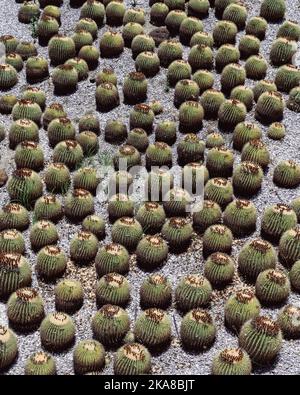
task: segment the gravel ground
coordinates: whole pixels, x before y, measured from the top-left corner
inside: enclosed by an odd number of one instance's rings
[[[209,374],[212,357],[220,349],[237,345],[237,337],[225,329],[223,322],[223,307],[225,301],[231,293],[243,285],[237,275],[233,283],[223,291],[214,291],[213,299],[209,310],[215,319],[218,331],[216,341],[211,349],[201,354],[191,354],[182,350],[178,336],[181,317],[173,306],[168,312],[173,320],[173,340],[168,350],[161,354],[153,357],[153,374]],[[277,188],[272,181],[273,168],[279,161],[287,158],[300,161],[299,138],[300,118],[289,110],[285,110],[284,122],[287,132],[285,139],[279,143],[266,138],[266,128],[262,126],[264,133],[264,139],[268,144],[272,161],[266,174],[261,192],[252,199],[260,215],[267,205],[280,202],[287,203],[300,194],[300,189],[288,190]],[[124,75],[135,68],[130,49],[126,49],[119,59],[101,59],[97,70],[90,73],[90,79],[79,83],[78,91],[69,96],[54,96],[52,82],[48,80],[36,85],[45,90],[47,94],[47,103],[58,102],[63,104],[68,116],[76,123],[82,114],[95,110],[95,85],[90,80],[96,72],[106,66],[113,66],[118,77],[120,94]],[[91,337],[90,319],[96,311],[93,289],[97,280],[93,266],[77,267],[70,263],[65,277],[78,278],[84,284],[85,296],[84,306],[73,316],[77,329],[77,341]],[[170,254],[168,262],[158,271],[168,277],[174,288],[179,278],[190,273],[203,273],[202,241],[200,237],[196,236],[189,250],[179,256]],[[300,340],[284,342],[282,351],[274,364],[266,368],[256,368],[253,374],[300,374]],[[156,118],[156,122],[166,119],[177,119],[177,111],[173,105],[173,90],[166,90],[166,76],[165,69],[161,69],[160,73],[149,81],[148,100],[159,99],[163,105],[165,111]],[[29,26],[18,23],[17,16],[19,5],[11,0],[0,0],[0,21],[0,34],[12,34],[21,39],[32,39]],[[38,331],[26,336],[19,334],[19,356],[16,362],[7,373],[13,375],[23,374],[25,361],[34,352],[40,349],[40,340]],[[132,299],[127,309],[133,321],[140,312],[138,292],[141,283],[147,274],[140,270],[136,265],[134,256],[132,256],[132,264],[128,278],[132,287]],[[67,0],[62,8],[62,21],[61,32],[70,35],[79,16],[80,9],[71,8]],[[67,252],[70,240],[79,228],[64,219],[57,224],[60,237],[59,245]],[[53,289],[55,284],[46,284],[34,277],[33,286],[38,288],[45,301],[46,312],[54,311]],[[130,106],[122,104],[108,114],[99,114],[102,130],[108,119],[118,119],[128,123]],[[72,348],[66,352],[55,355],[59,374],[73,374],[72,359]],[[13,152],[8,149],[7,137],[0,145],[0,167],[5,167],[9,175],[14,169]],[[270,25],[265,39],[262,43],[261,52],[268,58],[270,46],[276,35],[278,25]],[[287,0],[287,18],[298,21],[300,17],[299,1]],[[48,146],[45,131],[40,130],[40,139],[47,161],[51,160],[52,153]],[[259,14],[260,0],[246,1],[250,16]],[[117,148],[102,141],[104,136],[100,136],[100,153],[111,155]],[[25,72],[21,71],[18,85],[11,90],[18,95],[26,85]],[[204,140],[209,129],[217,129],[216,122],[204,122],[203,129],[199,134]],[[34,268],[35,255],[30,248],[27,230],[24,234],[27,245],[27,256]],[[204,22],[205,31],[211,32],[215,22],[213,11]],[[113,353],[108,351],[105,374],[111,374]],[[105,203],[96,202],[96,213],[107,217]],[[0,303],[0,324],[7,324],[5,304]],[[136,0],[136,6],[144,8],[149,22],[149,7],[146,0]],[[9,199],[5,186],[0,191],[0,199],[1,205],[8,203]],[[246,240],[235,240],[233,254],[235,258]],[[288,302],[299,305],[300,300],[299,295],[292,293]],[[11,123],[11,117],[1,115],[0,120],[7,126]],[[279,308],[262,310],[275,318]],[[275,70],[270,65],[267,78],[274,78]],[[38,47],[39,54],[47,56],[47,48]],[[107,220],[107,237],[101,244],[108,242],[110,225]],[[225,135],[227,144],[231,147],[231,134]],[[148,22],[145,26],[146,33],[153,28]],[[247,120],[254,121],[253,113],[248,113]],[[215,88],[219,86],[219,75],[216,74]],[[133,7],[132,2],[125,0],[127,8]],[[104,27],[99,32],[99,37],[108,28]],[[186,46],[184,58],[187,58],[188,49]],[[254,82],[249,80],[246,85],[252,86]],[[259,235],[258,230],[251,238]],[[260,220],[256,228],[260,230]],[[240,156],[236,155],[236,164]],[[173,153],[176,157],[176,146]]]

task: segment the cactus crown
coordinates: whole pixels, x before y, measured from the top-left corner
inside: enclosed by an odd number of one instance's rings
[[[51,357],[51,356],[47,354],[42,351],[40,351],[31,356],[30,359],[35,365],[41,365],[47,363]]]
[[[257,240],[253,240],[250,245],[256,249],[258,251],[262,253],[265,253],[271,249],[271,245],[265,241],[260,239],[255,239]]]
[[[279,333],[280,329],[277,323],[270,319],[270,318],[263,316],[258,316],[252,320],[252,324],[255,329],[262,333],[264,333],[270,336],[275,336]]]
[[[239,302],[245,304],[249,303],[254,297],[255,296],[253,292],[252,291],[247,289],[245,289],[238,291],[236,294],[236,298],[238,301]]]
[[[287,214],[292,212],[293,210],[288,206],[284,204],[279,203],[274,206],[274,211],[275,213],[279,213],[281,215]]]
[[[155,147],[161,150],[168,150],[169,148],[168,144],[167,144],[163,142],[155,142]]]
[[[189,107],[198,108],[202,105],[198,102],[194,101],[187,101],[183,103]]]
[[[158,247],[162,245],[163,244],[163,240],[160,237],[156,236],[152,236],[148,235],[150,236],[146,236],[146,240],[147,240],[151,246],[156,247]]]
[[[30,169],[22,168],[24,169],[18,169],[13,173],[15,177],[22,179],[30,178],[34,172]]]
[[[61,104],[57,103],[53,103],[47,108],[49,109],[57,111],[63,111],[63,106]]]
[[[68,316],[65,313],[61,312],[56,312],[52,315],[51,315],[50,319],[53,324],[58,325],[60,326],[65,324],[68,320]]]
[[[133,361],[144,361],[145,357],[144,349],[143,349],[142,345],[135,343],[131,343],[133,344],[127,344],[123,347],[124,353],[125,356],[129,359]]]
[[[115,85],[109,82],[104,82],[106,83],[102,83],[98,86],[100,86],[104,89],[108,90],[112,90],[115,89]]]
[[[111,286],[116,288],[120,288],[124,282],[124,277],[117,273],[109,273],[104,276],[105,281]]]
[[[150,112],[151,110],[150,106],[149,106],[146,104],[137,104],[134,106],[134,110],[139,112],[146,113],[146,114]]]
[[[296,240],[300,240],[300,228],[292,228],[294,229],[290,229],[289,232],[293,238],[298,239]]]
[[[48,205],[56,202],[56,197],[53,195],[48,195],[46,196],[42,196],[41,199],[42,200],[44,204]]]
[[[3,343],[7,341],[9,337],[9,332],[8,328],[4,327],[5,326],[0,325],[0,342]]]
[[[79,240],[83,241],[90,240],[93,236],[94,235],[90,232],[86,231],[80,231],[77,236]]]
[[[265,144],[261,141],[263,140],[258,139],[254,139],[249,141],[249,145],[250,145],[256,148],[261,149],[259,148],[264,148],[265,146]]]
[[[198,323],[210,324],[212,323],[212,319],[209,313],[203,310],[199,309],[194,309],[193,311],[192,309],[191,315],[192,319],[196,321]]]
[[[293,168],[294,169],[298,167],[296,166],[298,166],[296,162],[292,160],[287,160],[286,163],[288,163],[289,167]]]
[[[173,228],[181,229],[182,228],[187,224],[187,220],[185,218],[181,218],[175,217],[176,218],[171,218],[169,223],[171,224],[169,225]]]
[[[92,341],[88,342],[85,342],[83,346],[83,348],[87,351],[88,351],[92,352],[97,350],[97,348],[96,344]]]
[[[109,305],[104,305],[101,309],[101,313],[102,313],[104,317],[109,318],[113,318],[121,314],[121,308],[117,306],[107,304]]]
[[[277,270],[271,270],[267,272],[267,277],[270,281],[279,285],[284,285],[286,281],[286,276],[281,272]]]
[[[232,364],[234,364],[241,361],[243,358],[243,353],[241,349],[237,348],[238,349],[226,349],[222,351],[220,355],[222,360],[225,362]]]
[[[209,200],[205,200],[203,203],[203,208],[208,208],[206,209],[214,208],[216,203],[212,201]]]
[[[2,210],[7,213],[20,213],[18,212],[22,211],[22,206],[18,204],[14,203],[9,203],[11,204],[6,205]]]
[[[61,253],[61,249],[59,247],[52,245],[50,246],[46,246],[45,245],[44,250],[48,255],[52,256],[56,256],[60,254]]]
[[[134,225],[135,223],[135,222],[134,218],[128,217],[124,217],[120,219],[120,222],[125,225],[130,226]]]
[[[223,187],[227,186],[228,182],[226,179],[222,178],[214,178],[212,181],[213,184],[219,187]]]
[[[230,260],[229,256],[221,252],[214,252],[210,257],[213,261],[215,263],[219,265],[227,265],[230,261]]]
[[[159,204],[155,202],[146,202],[145,205],[145,207],[147,211],[151,211],[156,210],[159,206]]]
[[[243,162],[242,161],[241,166],[242,170],[248,174],[257,174],[259,172],[260,168],[261,167],[257,164],[250,162],[245,162],[247,161]]]
[[[2,237],[7,240],[16,238],[18,236],[18,232],[17,230],[9,229],[2,232]]]
[[[46,220],[40,220],[37,224],[37,226],[38,228],[43,230],[48,229],[52,226],[52,223]]]
[[[117,256],[121,255],[122,253],[122,247],[118,244],[112,243],[110,244],[105,246],[105,250],[112,255]]]
[[[201,287],[203,285],[204,279],[202,276],[188,275],[185,279],[185,283],[191,286],[196,287]]]
[[[6,71],[7,70],[11,69],[11,66],[7,64],[0,64],[0,70]]]
[[[236,207],[239,209],[247,208],[247,207],[251,206],[251,202],[247,200],[239,199],[237,199],[235,203],[236,203]]]
[[[212,225],[210,229],[211,229],[212,233],[218,234],[220,235],[224,235],[226,232],[227,228],[223,225],[215,224],[217,225]]]
[[[56,163],[52,163],[51,166],[56,169],[59,170],[64,169],[65,167],[65,165],[64,164],[59,162],[54,162]]]
[[[141,72],[130,72],[129,75],[130,79],[137,81],[141,81],[145,80],[145,75]]]
[[[299,313],[299,308],[295,306],[291,305],[288,305],[284,307],[284,313],[291,317],[294,317],[294,315],[298,315]]]
[[[162,321],[164,317],[164,313],[162,310],[155,308],[151,308],[145,311],[145,316],[152,321],[158,324]]]
[[[25,302],[29,302],[31,301],[38,296],[38,293],[36,289],[30,288],[26,287],[28,288],[22,288],[17,290],[16,292],[17,298]]]
[[[159,274],[155,274],[149,277],[149,282],[154,285],[159,285],[166,284],[167,282],[166,278],[163,276]]]
[[[32,121],[27,119],[20,119],[16,121],[19,125],[24,126],[30,126],[32,123]]]
[[[24,148],[32,149],[36,149],[38,147],[38,143],[31,141],[23,141],[19,144]]]
[[[125,146],[122,146],[119,150],[120,153],[126,156],[133,155],[135,152],[135,148],[133,146],[127,145],[123,145]]]
[[[84,199],[89,196],[89,192],[87,190],[81,189],[76,189],[73,191],[73,195],[74,197]]]
[[[13,253],[1,253],[0,256],[0,267],[5,267],[11,269],[17,269],[19,266],[22,256],[21,254]]]

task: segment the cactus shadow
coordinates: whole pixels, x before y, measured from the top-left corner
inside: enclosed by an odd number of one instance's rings
[[[69,96],[76,92],[77,87],[73,87],[68,89],[64,88],[60,88],[56,87],[54,89],[54,94],[57,96]]]
[[[83,4],[86,1],[84,0],[70,0],[70,7],[75,8],[80,8]]]
[[[268,363],[269,364],[262,365],[256,362],[253,362],[253,373],[256,374],[260,374],[264,373],[268,374],[271,368],[275,368],[279,361],[279,357],[277,355],[273,360]]]

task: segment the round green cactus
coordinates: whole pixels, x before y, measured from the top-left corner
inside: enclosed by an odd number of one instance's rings
[[[45,183],[48,191],[55,193],[55,192],[60,193],[66,193],[70,186],[71,181],[70,172],[67,166],[62,163],[57,162],[53,163],[50,163],[45,172]]]
[[[228,254],[217,252],[210,255],[206,261],[204,267],[204,274],[211,284],[216,287],[221,287],[226,285],[230,283],[233,279],[234,274],[235,270],[234,262]]]
[[[232,185],[230,181],[224,178],[211,178],[206,184],[204,190],[204,198],[212,201],[216,203],[222,208],[224,208],[232,201],[233,197],[233,189]]]
[[[8,192],[11,200],[20,203],[27,208],[30,208],[36,199],[42,195],[43,188],[43,184],[41,179],[39,175],[34,171],[30,169],[23,168],[15,171],[10,177],[8,181]]]
[[[256,208],[252,202],[247,200],[237,199],[230,203],[229,203],[224,212],[223,216],[223,220],[224,224],[230,228],[235,235],[245,235],[251,233],[255,230],[256,226],[257,216],[257,212]]]
[[[54,358],[49,354],[42,351],[38,351],[30,356],[27,360],[25,366],[25,375],[34,376],[49,376],[56,375],[56,364]]]
[[[184,316],[181,323],[180,332],[181,341],[185,347],[194,351],[199,350],[207,349],[211,346],[215,339],[216,333],[216,329],[212,318],[209,313],[204,310],[198,309],[193,309]]]
[[[57,35],[53,36],[50,40],[48,46],[48,54],[51,61],[54,65],[57,65],[62,64],[69,59],[74,57],[76,53],[75,44],[72,38],[62,35]]]
[[[261,167],[256,163],[251,162],[247,161],[243,161],[240,165],[236,166],[233,172],[233,176],[232,181],[235,193],[237,193],[243,196],[250,196],[256,194],[260,189],[262,184],[263,178],[263,171]]]
[[[277,255],[275,250],[273,246],[268,242],[262,239],[257,238],[245,244],[242,248],[239,254],[238,259],[238,268],[241,273],[245,277],[250,280],[255,281],[260,272],[269,269],[274,269],[276,265],[277,261]]]
[[[136,343],[130,343],[120,347],[115,355],[114,364],[114,373],[118,375],[131,375],[148,374],[151,369],[151,355],[147,349],[142,344]]]
[[[154,236],[150,235],[145,237],[138,243],[136,251],[137,261],[139,265],[146,269],[151,270],[161,265],[166,259],[168,255],[168,245],[161,237],[153,235]]]
[[[233,330],[238,332],[244,323],[253,318],[259,316],[261,308],[259,301],[253,292],[246,288],[238,291],[229,297],[225,304],[224,310],[225,318],[225,322],[228,327]]]
[[[273,0],[275,1],[269,0],[263,0],[260,10],[260,16],[265,18],[267,21],[272,22],[276,22],[280,20],[284,17],[286,9],[286,7],[285,0]]]
[[[129,256],[128,252],[125,247],[119,244],[112,243],[104,246],[99,249],[95,259],[95,265],[97,273],[101,277],[106,274],[111,273],[115,273],[126,274],[129,269]]]
[[[40,328],[40,332],[41,342],[44,348],[50,351],[62,351],[68,348],[73,342],[75,338],[75,325],[71,317],[66,314],[62,312],[55,312],[47,315],[42,322]]]
[[[80,282],[75,280],[69,279],[64,279],[57,283],[54,289],[55,301],[55,306],[58,311],[64,311],[62,312],[72,313],[80,309],[83,303],[84,299],[84,293],[83,288]]]
[[[92,371],[101,371],[105,364],[105,352],[104,348],[101,343],[97,341],[92,339],[83,340],[78,343],[75,348],[73,352],[73,360],[74,370],[76,374],[85,374]]]
[[[89,191],[82,189],[75,189],[73,192],[68,194],[65,200],[65,212],[66,216],[72,219],[76,220],[85,218],[86,216],[94,213],[94,201],[93,197]]]
[[[15,229],[20,231],[24,231],[29,227],[30,221],[28,210],[23,206],[17,203],[10,203],[0,208],[0,230],[9,229]]]
[[[285,266],[289,267],[295,263],[296,261],[300,259],[299,244],[300,246],[300,227],[298,226],[290,229],[283,233],[282,237],[280,238],[279,247],[279,257],[281,261]]]
[[[92,320],[92,330],[95,338],[103,344],[110,347],[118,345],[124,338],[130,328],[130,322],[128,314],[125,310],[118,306],[108,304],[103,306],[97,311]]]
[[[273,269],[269,269],[264,271],[259,274],[256,281],[255,288],[256,295],[262,304],[271,305],[279,304],[285,301],[288,297],[290,293],[290,283],[288,277],[282,271]]]
[[[154,307],[163,309],[169,306],[172,300],[172,290],[171,285],[167,278],[162,275],[158,274],[153,274],[146,278],[143,282],[140,288],[140,303],[143,308],[147,308]]]
[[[226,348],[218,353],[214,358],[212,364],[211,370],[213,375],[224,376],[230,375],[239,376],[250,375],[252,370],[251,360],[246,352],[240,348]]]
[[[87,263],[93,260],[97,254],[98,246],[98,240],[96,236],[92,233],[87,231],[80,231],[71,239],[70,244],[70,255],[71,259],[78,263],[82,264]]]
[[[27,287],[31,285],[31,269],[27,260],[25,257],[18,253],[8,253],[2,252],[0,256],[0,279],[1,289],[0,294],[1,298],[6,298],[18,289],[20,288]]]
[[[186,249],[190,243],[192,238],[193,230],[191,223],[185,218],[181,217],[172,217],[166,221],[162,228],[162,235],[167,242],[168,242],[169,246],[172,251],[180,251]]]
[[[130,286],[127,279],[119,273],[110,273],[104,275],[98,282],[96,286],[96,297],[97,305],[100,306],[111,304],[119,306],[126,306],[130,299]]]
[[[233,238],[232,232],[229,228],[224,225],[220,224],[215,224],[207,228],[203,236],[203,251],[205,255],[209,255],[215,252],[221,252],[230,253],[232,248]]]
[[[246,122],[242,122],[238,124],[237,124],[234,130],[233,136],[233,140],[234,148],[241,151],[246,143],[247,143],[251,140],[256,140],[261,138],[262,136],[262,132],[260,128],[257,124],[253,123]]]
[[[222,215],[222,211],[219,205],[215,202],[211,200],[204,200],[203,203],[200,203],[199,206],[194,207],[193,212],[193,225],[195,229],[201,233],[204,233],[207,228],[212,225],[221,222]]]
[[[178,284],[175,290],[175,300],[177,308],[182,311],[188,311],[195,308],[203,307],[209,304],[211,297],[212,292],[212,288],[210,282],[204,277],[200,275],[194,274],[190,274],[182,279]]]
[[[25,288],[21,288],[12,293],[9,298],[7,304],[7,316],[11,325],[19,330],[19,331],[26,332],[33,330],[37,328],[44,317],[44,304],[42,299],[35,288]]]
[[[270,237],[274,240],[278,240],[282,236],[284,232],[296,226],[297,222],[297,217],[294,211],[288,206],[284,204],[276,204],[266,208],[263,215],[261,225],[261,230],[266,236]]]
[[[134,332],[135,337],[137,341],[143,344],[149,348],[155,348],[157,349],[170,341],[171,337],[171,320],[167,313],[160,309],[156,308],[151,308],[144,311],[137,319],[135,323]]]
[[[239,344],[249,355],[252,361],[263,365],[271,362],[276,357],[280,350],[282,345],[282,334],[278,324],[271,319],[265,316],[258,316],[247,322],[243,325],[239,334]]]
[[[51,221],[42,219],[34,223],[30,230],[30,240],[31,246],[33,250],[38,250],[44,246],[49,245],[56,244],[59,238],[58,232],[55,225]]]
[[[292,160],[286,160],[278,163],[274,169],[273,178],[274,183],[279,186],[285,188],[293,188],[297,187],[300,183],[300,165],[296,162]]]
[[[291,339],[299,338],[300,334],[300,312],[299,307],[292,305],[289,304],[284,307],[280,311],[277,318],[277,323],[280,327],[285,338],[289,339],[293,338]]]
[[[0,328],[0,369],[2,370],[6,369],[12,365],[16,358],[18,353],[18,349],[17,338],[13,331],[7,327],[1,325]]]

